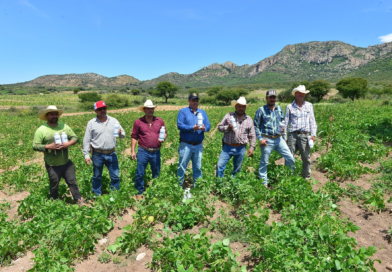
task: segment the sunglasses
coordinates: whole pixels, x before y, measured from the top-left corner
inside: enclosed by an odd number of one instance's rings
[[[97,109],[97,111],[108,110],[106,109],[108,108],[105,107]]]

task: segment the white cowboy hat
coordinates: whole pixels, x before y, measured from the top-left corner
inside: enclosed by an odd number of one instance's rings
[[[295,92],[298,92],[296,91],[307,94],[308,93],[311,91],[305,89],[307,88],[303,85],[299,85],[299,86],[293,89],[292,91],[292,95],[296,96],[295,95]]]
[[[252,103],[251,102],[248,104],[246,104],[246,100],[245,97],[241,97],[236,101],[237,100],[232,100],[231,104],[234,108],[236,104],[238,104],[248,106]]]
[[[152,101],[151,100],[147,100],[144,104],[145,105],[138,106],[139,111],[144,112],[144,108],[154,108],[158,107],[156,105],[154,106]]]
[[[38,116],[41,120],[47,121],[47,113],[52,112],[58,112],[60,117],[63,113],[63,110],[57,109],[57,107],[53,105],[51,105],[46,108],[46,109],[39,111]]]

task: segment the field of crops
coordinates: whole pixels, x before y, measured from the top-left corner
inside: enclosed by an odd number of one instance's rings
[[[325,105],[315,106],[319,137],[313,152],[318,158],[313,168],[320,178],[307,182],[299,176],[303,163],[297,158],[295,176],[279,162],[281,158],[276,152],[271,155],[267,173],[274,189],[266,190],[256,177],[261,152],[259,147],[252,158],[245,158],[241,173],[234,178],[227,178],[221,183],[215,182],[215,168],[221,149],[222,134],[217,131],[217,125],[231,108],[211,108],[207,110],[212,129],[205,137],[202,166],[203,178],[198,181],[197,187],[191,190],[192,198],[183,201],[183,189],[179,187],[176,176],[178,160],[178,131],[176,127],[177,111],[157,111],[156,115],[165,121],[168,131],[168,138],[162,149],[162,165],[160,177],[151,181],[151,170],[147,170],[145,180],[149,184],[143,201],[136,202],[134,184],[136,162],[130,159],[130,134],[133,122],[143,113],[131,112],[113,114],[121,123],[127,133],[127,137],[119,141],[117,149],[121,176],[121,189],[112,193],[109,188],[110,178],[105,168],[103,178],[103,195],[95,199],[91,189],[92,168],[85,164],[81,144],[87,122],[94,114],[61,117],[60,121],[67,123],[80,138],[80,143],[70,148],[70,157],[75,164],[78,183],[82,195],[91,205],[81,207],[73,205],[67,186],[62,182],[59,190],[60,200],[53,201],[48,198],[49,184],[41,155],[32,151],[33,133],[44,122],[35,117],[7,117],[5,126],[0,133],[0,169],[7,170],[0,173],[0,271],[12,271],[10,265],[20,268],[15,260],[24,260],[26,252],[34,257],[23,268],[35,271],[122,271],[360,271],[384,271],[387,262],[392,263],[390,242],[392,230],[390,195],[392,191],[392,163],[388,156],[392,139],[392,106],[375,106],[368,102],[358,102],[341,105]],[[372,227],[378,231],[374,238],[364,239],[356,235],[369,219],[360,220],[346,211],[348,207],[356,207],[370,218],[382,218],[382,224]],[[246,110],[253,119],[257,106],[253,105]],[[139,262],[134,259],[140,252],[147,252],[146,257]],[[185,179],[190,181],[193,175],[189,167]],[[227,168],[227,177],[233,166],[231,161]],[[97,244],[104,238],[108,238],[107,243]],[[362,187],[363,176],[369,178]],[[377,240],[386,241],[381,248]]]

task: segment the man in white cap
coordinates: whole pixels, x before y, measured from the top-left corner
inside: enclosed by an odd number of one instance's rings
[[[118,190],[120,186],[119,169],[118,161],[115,149],[117,142],[116,137],[123,138],[125,137],[125,132],[116,118],[107,115],[107,106],[104,101],[97,101],[94,105],[94,110],[97,115],[88,122],[85,133],[83,143],[83,152],[86,164],[89,165],[93,162],[93,167],[92,188],[94,193],[98,196],[102,194],[102,182],[101,182],[103,167],[105,164],[108,169],[111,180],[110,188]],[[92,153],[92,158],[90,158],[90,150]],[[117,135],[114,134],[116,128]]]
[[[139,200],[143,198],[144,186],[144,176],[147,165],[149,162],[152,173],[152,178],[155,178],[159,175],[161,166],[161,155],[160,151],[161,143],[167,138],[167,131],[164,123],[161,118],[154,116],[154,109],[158,106],[154,106],[152,100],[147,100],[143,105],[138,107],[139,111],[144,112],[145,115],[134,122],[131,138],[131,159],[133,160],[137,159],[137,168],[135,180],[135,188],[138,192],[137,199]],[[158,140],[161,127],[165,127],[165,136],[163,141]],[[137,154],[136,156],[135,150],[137,142],[139,146]]]
[[[64,178],[70,190],[74,200],[80,205],[84,203],[79,191],[75,173],[75,166],[72,161],[68,158],[68,147],[74,145],[79,139],[69,126],[63,123],[58,122],[58,118],[63,114],[63,110],[59,110],[56,106],[48,106],[47,109],[42,110],[38,113],[38,117],[42,120],[48,122],[38,128],[35,133],[33,143],[33,149],[36,151],[43,152],[44,154],[45,167],[49,176],[50,188],[49,193],[51,198],[56,199],[58,198],[58,191],[59,183],[62,177]],[[55,140],[55,136],[59,139],[63,132],[67,135],[68,142],[56,143]]]
[[[231,112],[226,114],[218,126],[218,130],[223,133],[224,133],[222,150],[217,165],[216,176],[220,178],[224,178],[224,171],[229,160],[233,157],[233,170],[231,175],[233,178],[235,174],[241,171],[241,168],[245,154],[247,144],[250,143],[250,147],[248,151],[248,157],[253,156],[256,142],[256,136],[253,121],[251,117],[245,114],[246,108],[250,103],[246,105],[246,101],[245,97],[240,97],[237,101],[233,100],[231,104],[235,107],[235,112]]]
[[[259,177],[263,182],[264,186],[268,189],[267,167],[269,163],[269,157],[273,150],[276,150],[285,160],[285,165],[294,171],[295,167],[295,162],[286,142],[282,139],[281,135],[283,131],[278,131],[278,126],[284,119],[284,114],[282,108],[278,105],[276,105],[276,91],[272,89],[269,89],[266,94],[267,105],[260,107],[255,114],[254,123],[256,135],[260,143],[262,153],[259,168]]]
[[[289,131],[288,142],[287,139],[287,134],[284,133],[283,137],[288,143],[290,150],[293,156],[299,149],[303,163],[302,177],[306,179],[310,179],[311,167],[310,152],[309,139],[316,140],[317,126],[315,119],[313,107],[311,103],[304,101],[305,95],[309,92],[303,84],[293,89],[292,93],[295,97],[293,103],[288,105],[286,109],[285,119],[286,131],[289,124]]]

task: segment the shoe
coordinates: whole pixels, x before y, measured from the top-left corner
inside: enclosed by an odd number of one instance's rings
[[[80,206],[80,207],[85,206],[89,205],[88,204],[83,198],[76,200],[76,204]]]
[[[268,184],[265,184],[264,186],[267,190],[268,188]]]
[[[143,195],[137,195],[136,198],[138,200],[142,200],[144,198]]]

